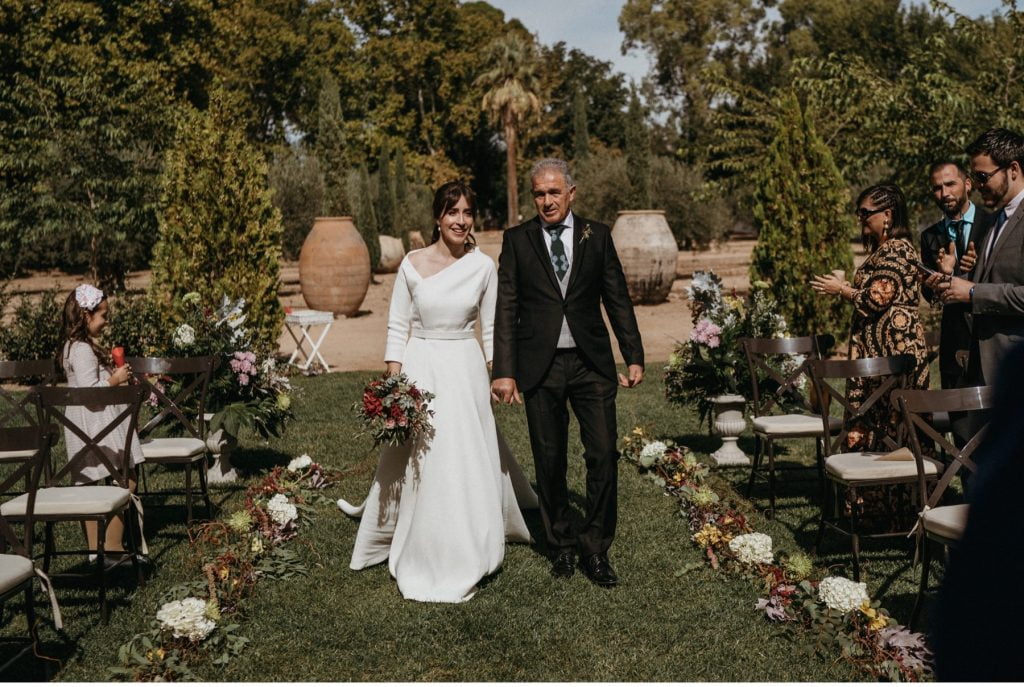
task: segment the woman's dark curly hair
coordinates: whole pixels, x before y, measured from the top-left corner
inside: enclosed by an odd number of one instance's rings
[[[78,303],[74,289],[67,297],[63,308],[59,348],[56,356],[59,368],[63,369],[65,354],[72,342],[80,341],[89,345],[95,354],[101,365],[109,367],[113,365],[109,352],[100,347],[88,330],[88,315],[96,310],[89,311],[83,308]],[[107,300],[106,295],[95,308]]]
[[[891,211],[892,223],[887,232],[888,238],[911,238],[912,234],[910,229],[907,206],[904,194],[899,187],[893,184],[875,184],[863,190],[859,195],[856,202],[858,208],[865,199],[869,199],[879,209],[887,209]],[[872,252],[878,247],[873,240],[866,240],[868,249]]]

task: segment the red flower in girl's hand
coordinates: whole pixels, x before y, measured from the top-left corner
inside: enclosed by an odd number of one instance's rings
[[[380,399],[371,393],[367,392],[363,394],[363,402],[364,412],[369,416],[377,416],[381,414],[383,410],[383,405]]]

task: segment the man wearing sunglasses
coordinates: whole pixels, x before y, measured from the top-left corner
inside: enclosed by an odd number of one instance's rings
[[[966,303],[971,317],[971,346],[966,380],[969,385],[994,384],[997,379],[997,368],[1003,357],[1014,345],[1024,342],[1024,212],[1018,212],[1024,197],[1024,137],[1012,131],[997,128],[985,132],[966,148],[971,160],[971,177],[986,207],[997,214],[995,222],[978,248],[978,261],[968,278],[956,276],[939,279],[933,275],[925,284],[939,294],[944,303]]]
[[[978,246],[982,246],[987,232],[996,217],[971,203],[972,180],[961,164],[950,159],[934,163],[929,169],[929,182],[933,200],[944,216],[922,232],[920,239],[921,260],[925,265],[945,274],[969,279],[976,261]],[[965,303],[950,303],[943,307],[940,332],[939,353],[939,369],[942,389],[965,387],[965,371],[956,358],[957,351],[970,349],[971,337],[967,315],[969,306]],[[951,415],[953,433],[958,446],[963,446],[971,435],[967,414]],[[922,293],[928,301],[941,303],[937,293],[925,286]]]

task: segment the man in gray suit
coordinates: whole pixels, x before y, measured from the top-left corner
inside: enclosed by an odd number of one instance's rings
[[[925,284],[939,293],[945,303],[968,303],[972,331],[970,355],[966,377],[968,385],[983,385],[996,383],[999,364],[1012,347],[1024,341],[1024,211],[1019,211],[1024,200],[1024,136],[1005,129],[990,129],[977,138],[966,150],[971,159],[971,177],[989,211],[998,212],[995,222],[982,243],[971,280],[958,277],[930,277]]]

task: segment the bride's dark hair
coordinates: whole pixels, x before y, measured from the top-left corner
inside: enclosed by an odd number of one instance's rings
[[[439,220],[450,209],[458,203],[461,198],[465,198],[471,212],[476,217],[476,208],[475,195],[469,185],[460,180],[454,180],[444,184],[435,192],[432,206],[433,214],[436,223],[430,243],[436,243],[440,238]],[[476,239],[471,231],[467,236],[465,246],[467,250],[473,250],[476,246]]]

